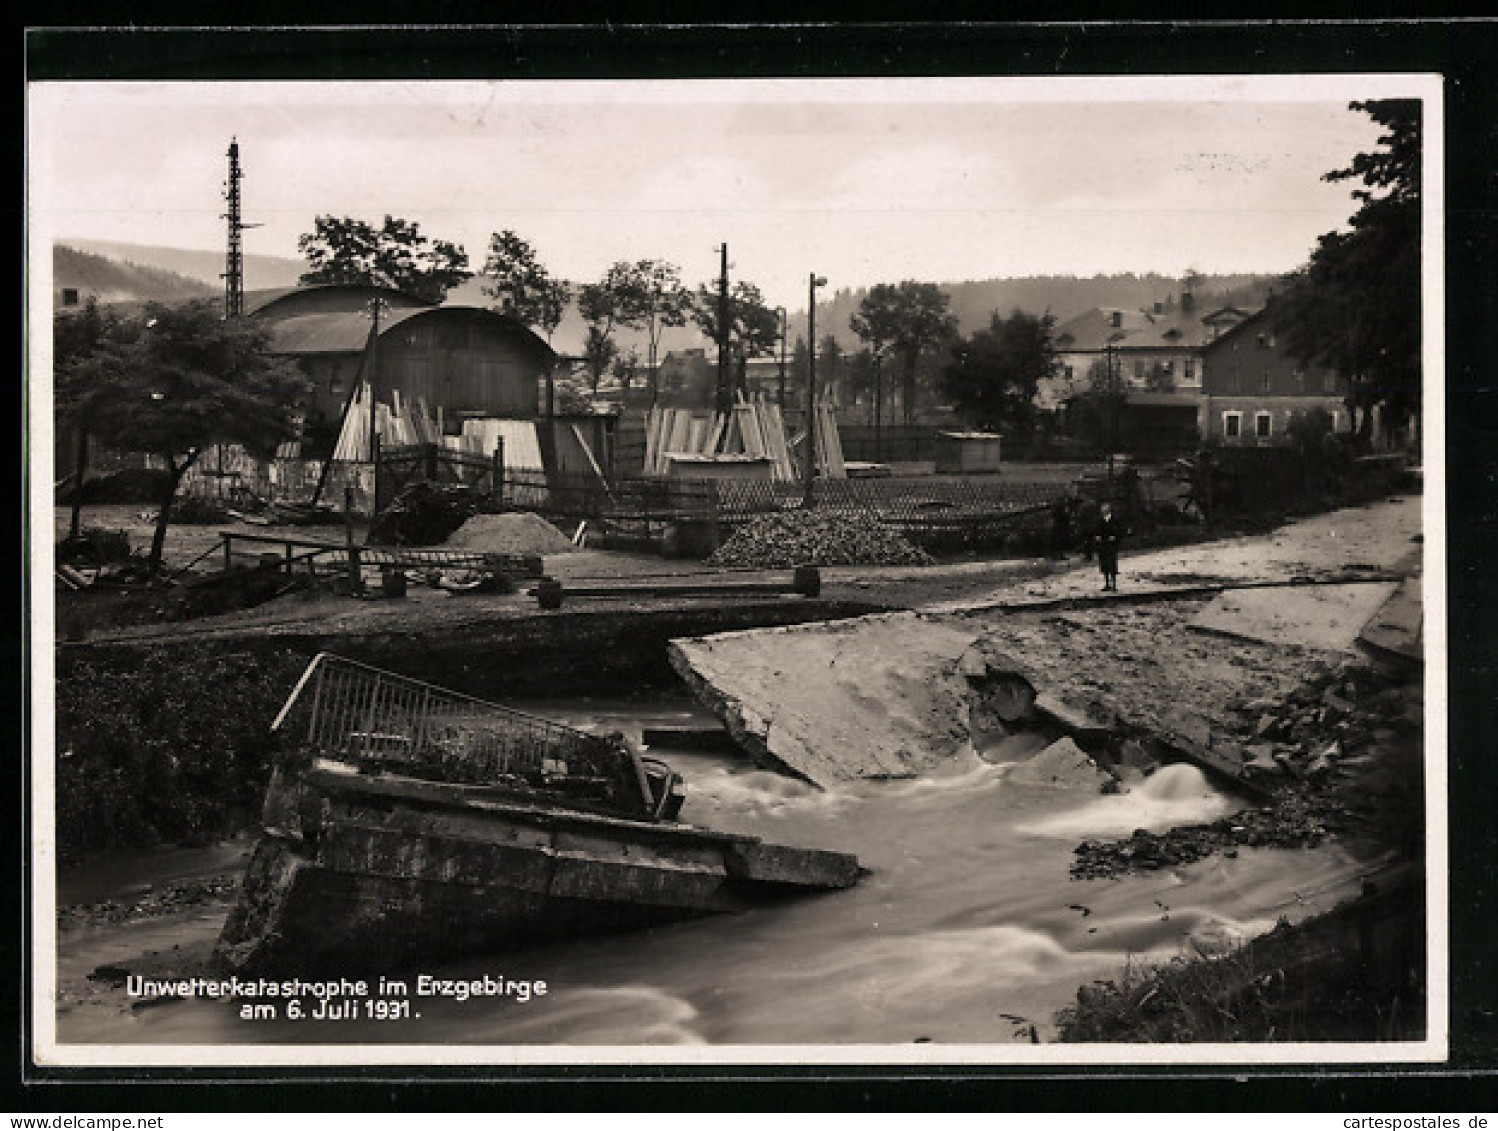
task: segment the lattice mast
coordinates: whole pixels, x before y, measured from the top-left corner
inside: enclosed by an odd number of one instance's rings
[[[223,215],[227,222],[228,240],[226,257],[224,306],[226,317],[236,317],[242,314],[244,305],[243,262],[241,234],[246,225],[242,222],[240,185],[242,173],[239,161],[239,150],[236,139],[232,139],[228,150],[229,172],[226,188],[227,212]]]

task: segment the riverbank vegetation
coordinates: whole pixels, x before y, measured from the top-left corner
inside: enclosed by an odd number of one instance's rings
[[[55,813],[59,857],[66,862],[93,853],[157,844],[206,844],[248,826],[257,815],[280,739],[268,727],[306,662],[293,653],[198,655],[186,661],[164,650],[144,654],[130,666],[77,658],[60,661],[57,682]]]

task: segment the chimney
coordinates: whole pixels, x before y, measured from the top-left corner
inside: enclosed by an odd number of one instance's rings
[[[1194,313],[1194,295],[1188,290],[1182,292],[1181,301],[1181,307],[1183,314],[1190,315]]]

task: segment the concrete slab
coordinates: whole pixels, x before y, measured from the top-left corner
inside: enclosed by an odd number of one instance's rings
[[[1379,653],[1414,663],[1423,662],[1423,628],[1424,614],[1421,578],[1413,577],[1404,582],[1365,624],[1360,635],[1361,643]]]
[[[1213,599],[1191,624],[1194,629],[1245,638],[1272,644],[1291,645],[1337,652],[1354,652],[1359,632],[1396,589],[1396,582],[1377,582],[1339,585],[1313,585],[1241,590],[1230,590]]]
[[[715,712],[750,756],[824,786],[863,779],[911,777],[949,763],[972,747],[969,731],[970,690],[963,660],[979,634],[976,628],[908,613],[677,640],[670,644],[671,663],[702,702]]]

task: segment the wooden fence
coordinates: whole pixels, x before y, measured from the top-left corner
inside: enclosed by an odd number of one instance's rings
[[[377,511],[386,508],[403,487],[416,480],[439,485],[464,485],[486,494],[495,494],[504,476],[502,441],[491,455],[481,455],[431,443],[394,447],[386,447],[376,443],[375,507]]]
[[[495,503],[506,509],[534,511],[554,520],[642,527],[647,535],[653,527],[686,521],[710,521],[731,526],[760,515],[802,508],[805,496],[804,485],[766,480],[693,480],[658,478],[617,478],[606,486],[593,478],[511,470]],[[818,479],[813,482],[812,507],[819,511],[849,515],[894,528],[919,541],[971,540],[975,534],[1047,508],[1066,489],[1063,483],[1008,482],[998,477],[925,477],[872,479]]]

